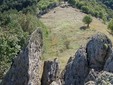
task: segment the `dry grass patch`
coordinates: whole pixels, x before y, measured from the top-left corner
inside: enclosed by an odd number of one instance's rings
[[[49,27],[51,32],[50,34],[49,45],[46,46],[46,50],[47,49],[43,56],[44,56],[44,60],[49,60],[53,59],[57,57],[61,63],[61,68],[65,68],[64,67],[68,60],[70,56],[73,56],[78,48],[83,45],[85,45],[90,37],[94,34],[98,32],[100,32],[105,33],[113,42],[113,36],[108,33],[107,26],[101,22],[102,21],[95,18],[93,18],[93,22],[90,25],[90,29],[81,30],[80,27],[85,26],[82,21],[83,17],[87,14],[82,13],[77,9],[75,9],[71,7],[65,8],[57,7],[53,10],[52,10],[48,13],[42,16],[42,18],[40,19],[45,25]],[[66,40],[67,38],[67,41],[69,41],[69,49],[66,49],[64,43]],[[66,36],[66,38],[66,39],[64,38],[62,37]],[[53,12],[56,11],[56,13]]]

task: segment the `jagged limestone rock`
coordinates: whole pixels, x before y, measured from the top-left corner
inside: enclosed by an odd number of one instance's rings
[[[89,70],[87,60],[87,56],[85,48],[80,48],[76,53],[73,59],[69,59],[68,63],[64,70],[62,74],[63,74],[62,77],[62,84],[65,85],[84,85],[84,81],[89,72]]]
[[[95,82],[96,82],[96,85],[113,85],[113,74],[105,71],[101,73],[100,73],[97,78]]]
[[[76,53],[74,57],[75,58],[70,58],[65,68],[62,73],[62,84],[65,85],[84,85],[84,84],[88,85],[88,83],[92,85],[96,85],[97,80],[98,76],[102,73],[101,72],[104,68],[105,63],[108,58],[110,57],[111,53],[112,44],[109,38],[105,35],[101,33],[98,33],[92,37],[89,41],[86,46],[86,48],[80,48]],[[112,71],[111,68],[110,70]],[[90,82],[91,81],[93,82]]]
[[[57,59],[54,59],[54,61],[45,61],[44,64],[43,72],[41,82],[42,80],[41,85],[49,85],[53,82],[54,83],[53,81],[57,81],[59,78],[60,71],[60,67],[59,63]]]
[[[98,34],[94,35],[88,43],[86,47],[87,54],[88,60],[88,62],[90,66],[90,68],[92,68],[99,71],[103,70],[103,69],[105,62],[109,56],[110,52],[110,48],[112,47],[112,43],[111,43],[110,39],[107,39],[109,38],[105,35],[101,33],[96,33]]]
[[[40,62],[40,58],[42,55],[42,44],[43,46],[42,37],[42,33],[38,28],[37,30],[33,32],[28,43],[27,47],[23,49],[21,53],[20,51],[20,54],[16,57],[15,58],[12,63],[11,67],[5,76],[1,84],[2,85],[40,85],[40,79],[39,74],[40,76],[39,70],[41,65]]]
[[[99,72],[98,76],[96,76],[94,81],[89,81],[84,84],[87,85],[113,85],[113,74],[105,71],[100,71],[102,72]],[[78,85],[79,85],[79,84],[78,83]]]

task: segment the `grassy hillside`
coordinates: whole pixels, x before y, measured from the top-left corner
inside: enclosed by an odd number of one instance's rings
[[[45,46],[44,51],[45,49],[44,54],[43,56],[44,60],[50,60],[56,57],[60,60],[62,68],[64,68],[65,64],[66,64],[69,57],[74,55],[77,49],[83,45],[85,45],[91,36],[96,33],[99,32],[105,33],[113,42],[113,37],[108,32],[107,25],[103,24],[102,21],[93,17],[93,21],[90,26],[90,29],[83,29],[82,30],[83,26],[87,26],[82,22],[83,17],[87,14],[80,12],[80,10],[70,7],[64,7],[66,8],[58,7],[53,10],[52,10],[48,13],[42,16],[42,18],[40,19],[49,29],[50,35],[49,33],[48,41]],[[68,44],[68,49],[67,47]]]

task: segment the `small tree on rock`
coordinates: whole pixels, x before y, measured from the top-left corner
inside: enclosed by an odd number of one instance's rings
[[[92,17],[88,15],[87,15],[83,18],[83,22],[88,25],[87,26],[89,29],[89,25],[92,21]]]

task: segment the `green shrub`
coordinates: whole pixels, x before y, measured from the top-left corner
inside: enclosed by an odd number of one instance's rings
[[[0,22],[4,22],[5,17],[7,20],[7,15],[9,19],[10,17],[10,19],[7,24],[5,23],[1,23],[0,28],[0,69],[3,69],[1,70],[0,71],[0,80],[3,76],[5,71],[6,72],[7,71],[11,64],[12,59],[19,53],[19,51],[25,47],[27,42],[30,35],[35,29],[40,27],[41,29],[44,33],[43,32],[44,36],[43,34],[44,37],[48,35],[48,32],[45,26],[41,23],[37,17],[33,15],[28,13],[29,14],[24,14],[21,12],[10,12],[8,14],[8,12],[4,14],[4,13],[1,14],[1,18],[3,18]]]
[[[40,0],[38,4],[38,8],[41,10],[43,10],[47,8],[51,5],[55,3],[58,3],[60,1],[58,0]]]

